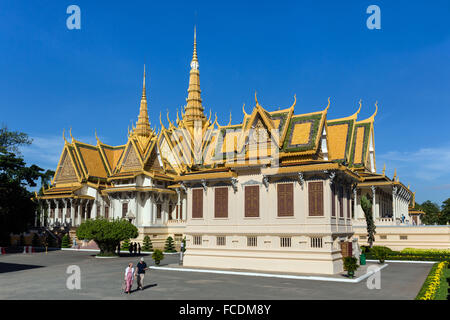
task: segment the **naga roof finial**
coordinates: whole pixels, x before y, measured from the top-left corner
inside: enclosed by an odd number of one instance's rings
[[[242,108],[244,115],[244,116],[248,116],[248,115],[245,110],[245,103],[244,103]]]
[[[63,128],[63,138],[65,142],[66,145],[68,143],[65,136],[65,128]]]
[[[294,108],[296,105],[297,100],[296,95],[295,93],[294,95],[294,101],[290,108]]]

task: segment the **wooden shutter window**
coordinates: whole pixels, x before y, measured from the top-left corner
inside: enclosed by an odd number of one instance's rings
[[[215,188],[215,203],[214,208],[215,214],[215,218],[227,218],[228,216],[228,188],[226,187],[223,187],[219,188]]]
[[[309,203],[309,216],[323,216],[323,184],[320,180],[319,182],[310,182],[308,183]]]
[[[259,217],[259,186],[246,186],[245,189],[245,217]]]
[[[109,217],[109,206],[105,206],[105,218],[108,219]]]
[[[192,199],[192,218],[203,218],[203,189],[195,189],[193,190]]]
[[[278,216],[292,216],[294,215],[293,204],[293,185],[294,184],[291,183],[287,184],[278,184],[277,186],[278,200]]]

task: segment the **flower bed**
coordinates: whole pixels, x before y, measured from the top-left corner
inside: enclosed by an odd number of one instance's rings
[[[448,284],[447,285],[446,277],[449,273],[448,266],[448,261],[438,263],[434,264],[429,274],[417,296],[415,300],[446,300]]]

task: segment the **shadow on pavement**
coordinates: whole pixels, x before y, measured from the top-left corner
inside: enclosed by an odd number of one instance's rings
[[[31,269],[40,268],[44,267],[45,266],[33,265],[20,264],[12,263],[6,263],[0,262],[0,273],[5,273],[19,271]]]

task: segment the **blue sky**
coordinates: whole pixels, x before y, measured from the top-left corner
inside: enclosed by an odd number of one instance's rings
[[[158,129],[160,111],[175,118],[176,109],[184,105],[187,92],[189,65],[192,54],[193,27],[196,23],[203,103],[207,111],[217,112],[220,125],[228,123],[231,110],[234,124],[242,120],[242,103],[249,113],[254,105],[254,93],[257,89],[259,102],[269,111],[290,106],[296,93],[298,100],[295,113],[306,113],[325,108],[329,95],[332,102],[328,115],[330,119],[350,115],[356,111],[359,99],[363,100],[361,119],[373,114],[375,101],[379,100],[379,110],[375,123],[376,158],[378,170],[386,163],[388,176],[392,176],[395,168],[401,181],[417,192],[416,201],[432,200],[439,203],[450,196],[450,145],[448,120],[450,116],[450,30],[448,24],[450,1],[169,1],[33,1],[1,0],[0,6],[0,121],[11,129],[26,132],[35,140],[33,145],[22,150],[27,162],[55,169],[63,144],[62,131],[71,127],[74,138],[95,144],[95,128],[102,142],[114,145],[125,144],[128,126],[137,119],[141,91],[143,64],[147,66],[147,92],[151,126]],[[369,30],[366,26],[366,8],[373,3],[381,8],[381,30]],[[81,8],[81,30],[67,30],[67,6],[75,4]]]

